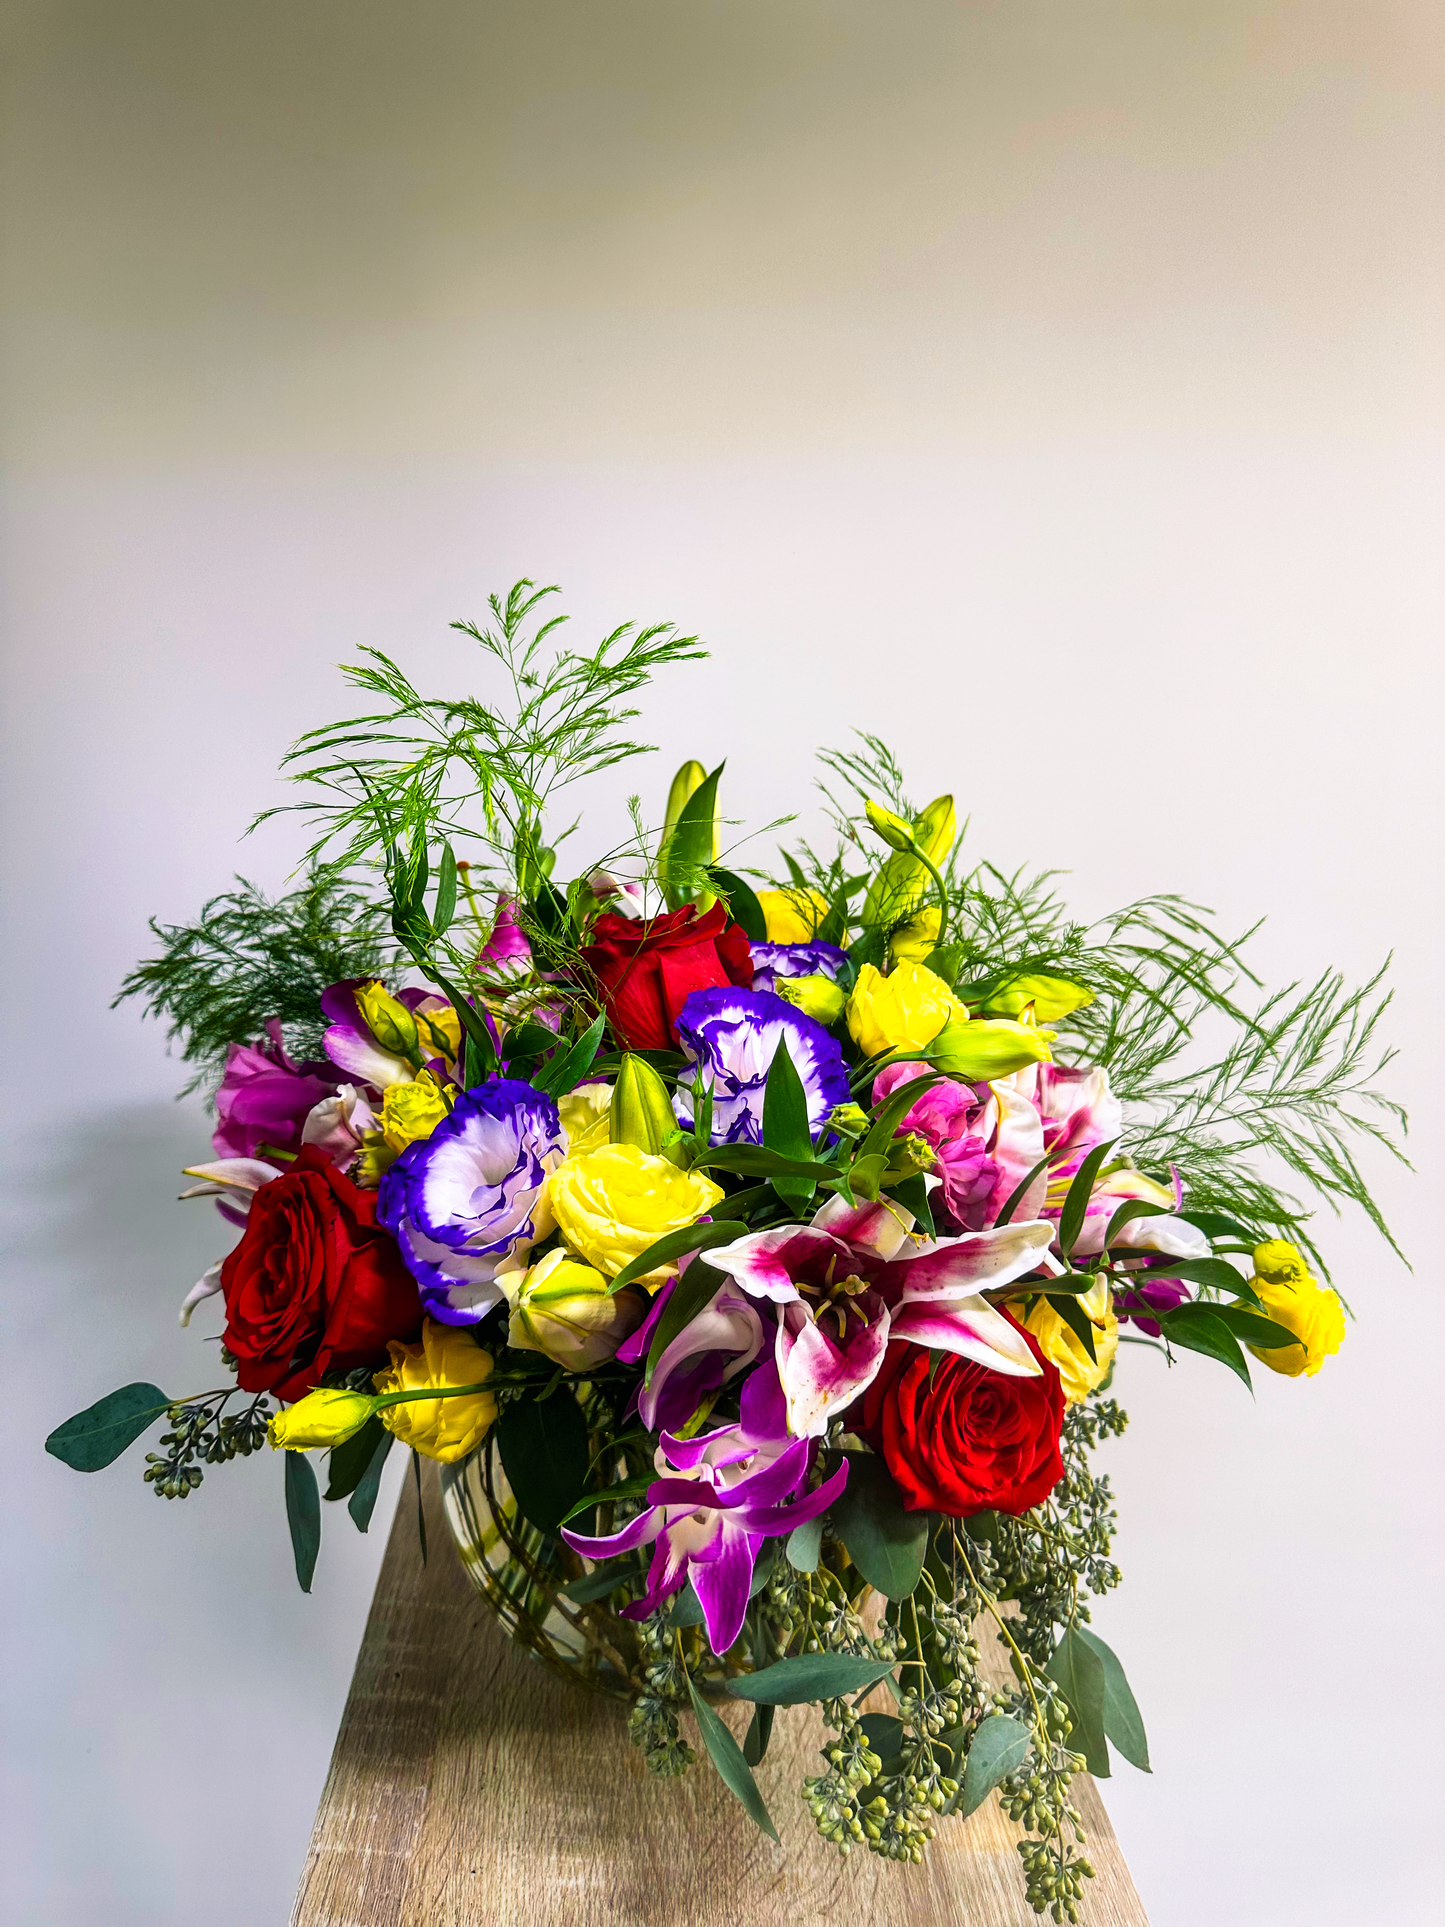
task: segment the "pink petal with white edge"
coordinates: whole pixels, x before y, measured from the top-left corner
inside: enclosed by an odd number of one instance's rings
[[[782,1304],[796,1300],[799,1294],[794,1278],[795,1271],[810,1262],[824,1267],[831,1256],[846,1264],[850,1257],[847,1247],[823,1231],[804,1226],[780,1227],[747,1235],[730,1244],[708,1250],[705,1262],[732,1277],[744,1291]]]
[[[903,1306],[893,1313],[890,1336],[965,1357],[1006,1375],[1040,1376],[1040,1369],[1019,1329],[985,1301],[973,1300],[965,1306],[934,1303],[915,1303]]]
[[[925,1249],[917,1258],[887,1266],[878,1284],[894,1305],[966,1295],[1006,1284],[1039,1266],[1057,1231],[1052,1222],[1037,1220],[963,1235]]]
[[[890,1333],[890,1318],[880,1305],[878,1317],[868,1326],[855,1329],[846,1350],[840,1350],[803,1312],[789,1311],[780,1320],[776,1344],[778,1367],[787,1406],[789,1431],[798,1438],[822,1437],[831,1418],[852,1403],[872,1381],[881,1365]]]
[[[828,1232],[848,1245],[867,1252],[885,1261],[891,1260],[903,1249],[914,1226],[914,1215],[891,1198],[851,1205],[840,1195],[834,1194],[815,1215],[812,1227]]]

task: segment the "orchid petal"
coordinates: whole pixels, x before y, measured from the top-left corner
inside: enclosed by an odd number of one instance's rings
[[[709,1354],[726,1354],[727,1360],[714,1384],[725,1383],[757,1358],[765,1341],[761,1317],[746,1297],[723,1285],[709,1303],[669,1343],[654,1369],[652,1381],[640,1394],[637,1410],[650,1430],[657,1422],[659,1404],[670,1379],[685,1368],[690,1360],[702,1360]]]
[[[692,1564],[690,1577],[703,1611],[709,1642],[714,1654],[721,1658],[737,1641],[744,1626],[757,1551],[762,1540],[730,1522],[724,1529],[713,1559]]]
[[[663,1529],[666,1517],[660,1508],[651,1508],[623,1526],[618,1532],[609,1535],[595,1536],[578,1534],[563,1526],[560,1534],[574,1550],[588,1558],[601,1560],[651,1542]]]
[[[829,1508],[845,1487],[850,1469],[846,1457],[835,1473],[812,1493],[789,1503],[772,1507],[749,1508],[739,1513],[737,1522],[744,1530],[768,1535],[784,1533],[820,1515]]]

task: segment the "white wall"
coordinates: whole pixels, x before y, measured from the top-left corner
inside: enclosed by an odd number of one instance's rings
[[[759,821],[806,802],[812,752],[862,723],[905,750],[919,794],[954,787],[980,853],[1060,864],[1085,915],[1150,889],[1182,889],[1239,926],[1269,910],[1259,961],[1276,978],[1396,958],[1392,1089],[1414,1108],[1419,1178],[1373,1163],[1414,1276],[1354,1221],[1328,1233],[1358,1323],[1319,1379],[1242,1388],[1218,1370],[1130,1354],[1122,1382],[1135,1426],[1114,1453],[1127,1583],[1099,1612],[1144,1705],[1157,1771],[1113,1780],[1108,1799],[1156,1927],[1437,1920],[1431,1817],[1440,1793],[1440,1269],[1435,1251],[1439,977],[1440,15],[1425,4],[621,4],[50,4],[14,15],[8,131],[8,304],[7,1202],[15,1223],[7,1399],[10,1523],[5,1652],[12,1693],[7,1879],[15,1923],[238,1927],[282,1918],[300,1865],[381,1547],[330,1523],[314,1597],[295,1592],[275,1462],[228,1467],[183,1507],[157,1505],[130,1463],[82,1480],[38,1451],[55,1421],[126,1378],[209,1383],[200,1336],[176,1330],[174,1303],[220,1245],[205,1206],[175,1207],[176,1172],[205,1142],[157,1031],[106,1005],[153,912],[184,918],[236,868],[276,885],[299,848],[284,825],[237,845],[289,738],[343,706],[335,661],[370,641],[440,687],[471,673],[446,624],[522,573],[564,583],[580,631],[661,614],[710,639],[714,658],[657,686],[646,723],[667,750],[634,777],[658,794],[676,760],[729,756],[729,804]]]

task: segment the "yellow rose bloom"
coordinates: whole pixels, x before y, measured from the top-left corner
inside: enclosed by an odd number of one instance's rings
[[[889,942],[890,953],[895,962],[908,962],[923,963],[937,945],[941,922],[941,910],[936,905],[925,908],[895,931]]]
[[[448,1464],[466,1457],[484,1438],[498,1415],[495,1394],[484,1391],[462,1396],[409,1400],[381,1409],[382,1422],[399,1441],[426,1456]],[[374,1375],[373,1382],[378,1394],[476,1384],[491,1376],[494,1361],[464,1329],[442,1324],[429,1318],[424,1321],[421,1342],[412,1346],[389,1340],[390,1367]]]
[[[565,1137],[568,1155],[583,1155],[610,1142],[610,1111],[612,1087],[604,1081],[594,1081],[580,1086],[558,1099],[558,1111]]]
[[[429,1137],[438,1123],[449,1114],[450,1107],[440,1087],[428,1072],[422,1072],[416,1080],[387,1086],[383,1095],[381,1134],[389,1148],[398,1155],[412,1143]]]
[[[1344,1312],[1336,1292],[1320,1286],[1309,1271],[1302,1253],[1284,1240],[1268,1240],[1253,1251],[1256,1274],[1250,1282],[1261,1300],[1263,1315],[1294,1333],[1301,1343],[1273,1348],[1248,1346],[1253,1355],[1275,1372],[1285,1376],[1316,1375],[1326,1356],[1337,1353],[1345,1335]]]
[[[847,1009],[848,1029],[866,1057],[892,1050],[921,1050],[929,1044],[949,1021],[966,1022],[969,1014],[940,977],[920,964],[903,962],[885,978],[872,964],[862,966]]]
[[[723,1189],[700,1172],[684,1172],[662,1157],[651,1155],[632,1145],[607,1145],[581,1156],[570,1157],[548,1178],[547,1193],[563,1238],[571,1250],[604,1275],[614,1276],[664,1234],[692,1225],[724,1197]],[[653,1290],[675,1272],[675,1266],[666,1265],[643,1281]]]
[[[764,916],[768,941],[772,943],[798,943],[812,941],[829,908],[827,900],[817,891],[792,888],[759,891],[756,896]]]
[[[513,1348],[535,1350],[572,1372],[587,1370],[613,1358],[619,1345],[638,1327],[646,1313],[645,1294],[629,1288],[609,1296],[607,1280],[595,1268],[579,1263],[559,1246],[522,1274],[504,1274],[499,1280],[512,1307],[508,1337]]]
[[[1114,1360],[1118,1344],[1118,1326],[1107,1281],[1101,1278],[1092,1289],[1076,1300],[1093,1328],[1095,1358],[1091,1360],[1081,1339],[1042,1295],[1026,1320],[1026,1327],[1037,1339],[1046,1358],[1058,1369],[1067,1403],[1079,1403],[1103,1382]]]
[[[363,1393],[339,1388],[318,1388],[273,1416],[268,1423],[268,1438],[273,1449],[304,1450],[336,1447],[359,1431],[372,1415],[375,1400]]]

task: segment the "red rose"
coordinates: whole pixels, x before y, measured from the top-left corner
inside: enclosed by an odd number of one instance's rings
[[[677,1048],[676,1020],[687,997],[695,990],[732,985],[745,988],[752,983],[753,969],[749,941],[739,925],[727,925],[727,912],[720,902],[700,918],[692,905],[672,914],[636,920],[609,912],[596,918],[592,942],[581,954],[596,979],[614,1038],[624,1049],[664,1051]]]
[[[1019,1515],[1043,1500],[1064,1473],[1058,1442],[1066,1403],[1058,1370],[1046,1360],[1032,1334],[1023,1333],[1042,1371],[1041,1377],[1009,1376],[953,1354],[941,1358],[930,1386],[930,1351],[907,1341],[890,1341],[881,1370],[861,1399],[861,1420],[853,1428],[882,1455],[910,1510],[927,1509],[960,1518],[991,1509]]]
[[[223,1342],[238,1362],[239,1387],[250,1392],[267,1391],[288,1402],[298,1399],[329,1371],[345,1371],[385,1359],[387,1339],[416,1340],[422,1324],[418,1289],[392,1238],[375,1223],[376,1193],[360,1190],[315,1147],[306,1145],[283,1174],[263,1185],[254,1197],[243,1238],[222,1265],[221,1282],[228,1318]]]

